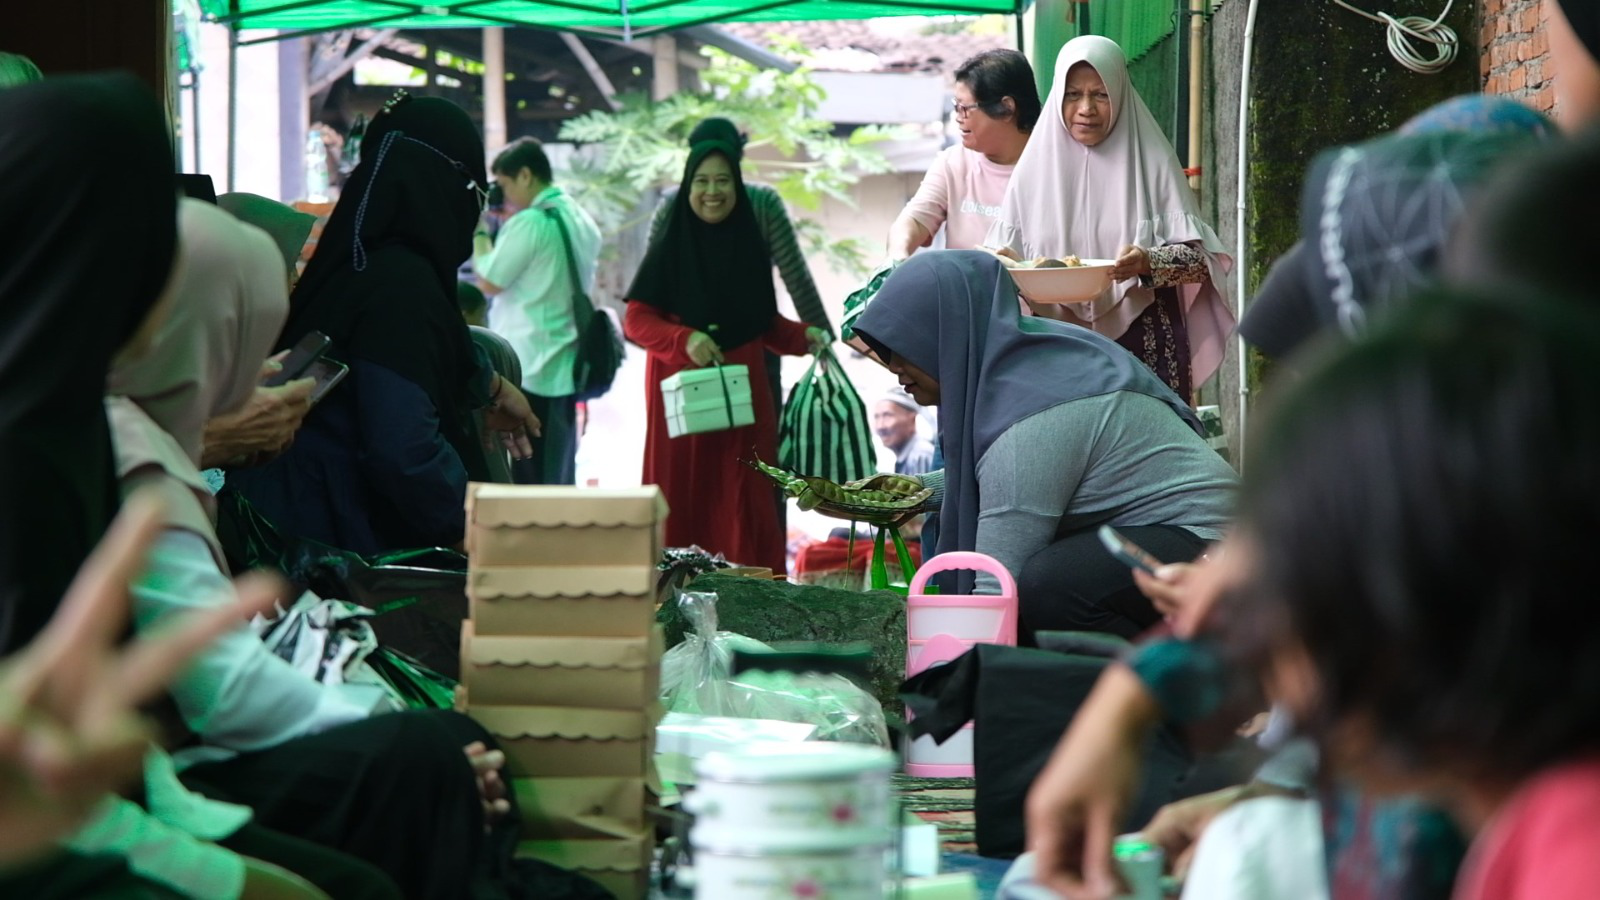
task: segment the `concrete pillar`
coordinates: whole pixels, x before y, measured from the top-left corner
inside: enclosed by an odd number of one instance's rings
[[[677,46],[676,41],[671,35],[659,35],[652,38],[653,71],[652,84],[652,99],[657,101],[665,99],[677,93],[679,89]]]
[[[506,111],[504,28],[485,28],[482,37],[484,70],[483,79],[483,132],[485,148],[491,158],[508,142]]]

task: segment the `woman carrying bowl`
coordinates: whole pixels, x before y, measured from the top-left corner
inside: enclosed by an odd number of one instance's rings
[[[1054,82],[1038,126],[1019,160],[986,245],[1022,260],[1069,256],[1113,260],[1110,288],[1091,302],[1033,307],[1037,313],[1087,327],[1114,340],[1138,357],[1186,402],[1192,402],[1192,391],[1219,367],[1234,320],[1225,295],[1225,277],[1233,262],[1215,232],[1199,215],[1198,203],[1175,152],[1130,81],[1122,48],[1107,38],[1086,35],[1069,41],[1058,54]]]
[[[856,331],[920,404],[939,406],[945,468],[919,477],[936,492],[942,521],[937,552],[975,551],[992,556],[1019,578],[1019,641],[1029,645],[1039,630],[1086,630],[1135,637],[1162,618],[1134,584],[1130,568],[1105,552],[1096,532],[1109,524],[1165,562],[1193,560],[1222,531],[1232,509],[1235,473],[1203,440],[1193,410],[1116,342],[1083,328],[1020,314],[1015,285],[996,257],[978,250],[915,255],[895,271],[857,322]],[[972,593],[972,574],[962,571],[945,592]],[[994,579],[980,575],[977,592],[995,593]]]

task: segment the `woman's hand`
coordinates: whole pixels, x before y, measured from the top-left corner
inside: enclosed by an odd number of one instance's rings
[[[315,378],[305,377],[274,387],[257,386],[245,404],[237,410],[213,417],[204,424],[201,469],[232,465],[259,465],[286,451],[311,407],[310,396],[316,385]],[[270,360],[262,369],[262,379],[281,369],[281,365]]]
[[[500,444],[516,459],[526,459],[532,457],[532,445],[529,435],[538,436],[542,434],[542,423],[532,411],[527,399],[518,387],[497,374],[492,393],[493,401],[491,406],[484,410],[484,422],[488,429],[499,433]],[[485,435],[485,445],[487,449],[494,449],[492,436]]]
[[[1249,785],[1237,785],[1170,803],[1160,808],[1152,819],[1141,831],[1145,838],[1163,849],[1169,873],[1180,880],[1185,876],[1193,860],[1195,850],[1205,830],[1216,817],[1235,804],[1251,796]]]
[[[819,354],[831,344],[831,336],[824,330],[815,326],[811,326],[806,329],[806,337],[810,345],[810,353]]]
[[[504,752],[497,750],[490,751],[482,741],[476,741],[465,746],[464,750],[474,770],[477,779],[480,797],[484,813],[485,831],[510,812],[510,803],[507,797],[507,785],[501,773],[505,760]]]
[[[110,793],[138,779],[153,731],[138,706],[158,694],[193,656],[219,634],[270,608],[284,587],[275,577],[245,576],[235,582],[236,595],[202,612],[189,614],[119,645],[129,617],[128,585],[144,567],[145,553],[164,527],[165,508],[156,496],[140,493],[130,498],[103,540],[81,568],[47,626],[33,641],[0,664],[0,866],[22,862],[46,852],[57,840],[75,831]]]
[[[686,353],[696,366],[707,366],[713,364],[722,364],[724,357],[721,349],[709,335],[703,332],[695,331],[688,337],[686,345]]]
[[[1071,900],[1109,900],[1117,893],[1111,855],[1113,839],[1137,786],[1142,760],[1140,750],[1151,728],[1160,720],[1160,710],[1136,674],[1118,662],[1105,670],[1029,791],[1025,806],[1028,849],[1036,853],[1037,881]]]
[[[1203,629],[1219,598],[1228,590],[1243,580],[1242,551],[1236,549],[1225,553],[1228,543],[1221,543],[1193,563],[1173,563],[1158,568],[1155,577],[1136,570],[1132,574],[1136,585],[1171,625],[1173,634],[1179,638],[1190,639]]]
[[[1119,252],[1110,272],[1110,277],[1115,281],[1151,274],[1150,261],[1148,255],[1144,249],[1133,245],[1125,245]]]

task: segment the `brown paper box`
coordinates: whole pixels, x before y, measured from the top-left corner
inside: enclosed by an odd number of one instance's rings
[[[647,637],[615,638],[476,635],[472,620],[462,623],[461,677],[474,704],[497,706],[573,707],[583,709],[642,710],[659,700],[663,638],[659,626]]]
[[[655,703],[649,709],[628,711],[521,706],[480,706],[475,695],[467,713],[492,734],[507,757],[507,772],[513,777],[555,778],[560,777],[643,777],[652,762],[654,729],[661,712]]]
[[[533,840],[595,840],[627,838],[644,832],[647,822],[644,804],[654,795],[647,780],[641,777],[609,777],[605,778],[558,778],[512,779],[511,785],[522,819],[521,838]]]
[[[467,549],[472,566],[654,566],[660,559],[662,525],[668,508],[658,487],[607,489],[470,483],[466,500],[467,522]]]
[[[561,635],[603,637],[633,637],[648,634],[655,618],[655,600],[658,571],[653,564],[636,566],[554,567],[501,566],[471,568],[466,581],[475,631],[479,635]]]
[[[516,856],[538,859],[589,877],[614,893],[618,900],[647,900],[653,850],[653,835],[648,831],[632,837],[618,840],[522,841],[517,845]]]

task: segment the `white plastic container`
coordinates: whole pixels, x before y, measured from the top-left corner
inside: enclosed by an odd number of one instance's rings
[[[898,824],[893,815],[889,779],[895,765],[895,755],[881,747],[827,742],[765,743],[706,754],[696,765],[697,788],[684,799],[684,807],[696,817],[689,838],[694,851],[693,880],[696,898],[703,900],[767,900],[774,897],[814,897],[832,900],[879,900],[886,896],[885,878]]]
[[[684,799],[685,809],[695,815],[695,846],[703,839],[710,845],[723,846],[752,839],[773,843],[846,834],[851,843],[866,839],[887,843],[892,829],[890,775],[896,765],[894,755],[887,749],[865,745],[822,742],[805,742],[789,744],[753,744],[737,750],[709,753],[696,764],[697,788]]]
[[[939,778],[973,777],[973,770],[975,729],[973,723],[968,722],[942,744],[934,742],[932,737],[924,735],[909,742],[906,749],[906,758],[916,762],[908,767],[908,772],[920,777]],[[910,772],[913,764],[916,771]]]
[[[675,438],[685,435],[719,431],[755,424],[748,367],[743,365],[726,365],[680,371],[660,382],[669,436]]]
[[[888,842],[851,844],[825,839],[799,837],[777,842],[756,840],[704,844],[692,837],[695,845],[693,881],[697,900],[770,900],[774,898],[825,898],[829,900],[881,900],[890,894],[886,885]]]

